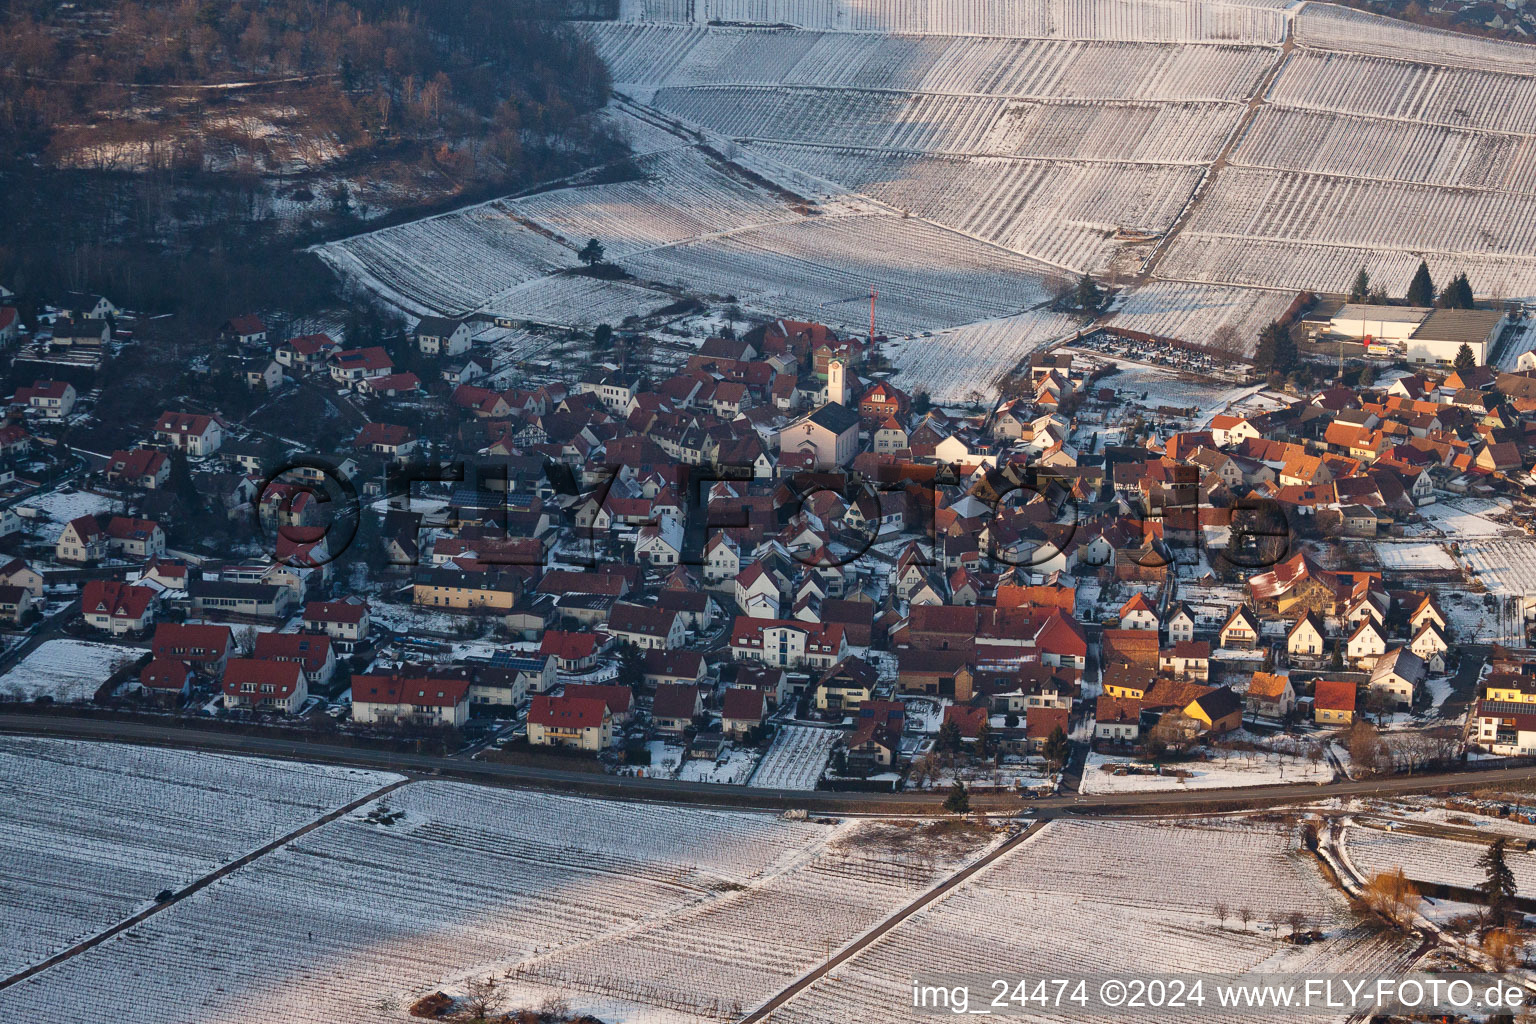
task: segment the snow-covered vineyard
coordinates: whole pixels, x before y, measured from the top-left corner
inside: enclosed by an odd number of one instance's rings
[[[898,925],[856,959],[784,1005],[773,1019],[801,1024],[843,1024],[849,1020],[908,1019],[911,979],[928,971],[993,975],[1001,964],[1027,964],[1030,976],[1085,975],[1111,969],[1126,973],[1167,973],[1172,955],[1181,972],[1308,972],[1384,971],[1403,966],[1412,954],[1412,940],[1356,926],[1346,902],[1297,851],[1297,837],[1284,826],[1230,822],[1201,823],[1061,822],[1055,823],[929,909]],[[1328,937],[1325,941],[1297,947],[1283,941],[1284,928],[1267,917],[1274,906],[1296,911]],[[1081,1011],[1031,1007],[1031,1020],[1085,1020]],[[1211,1020],[1212,1014],[1166,1011],[1163,1020]],[[1231,907],[1224,922],[1214,912],[1216,906]],[[1215,865],[1242,865],[1242,870],[1212,870]],[[1251,921],[1237,919],[1247,907]],[[1105,936],[1115,937],[1108,953]]]
[[[123,1021],[204,1023],[261,1017],[272,1022],[395,1021],[410,1000],[480,971],[516,969],[523,982],[554,985],[573,996],[601,992],[717,1020],[719,1007],[750,1007],[964,863],[994,837],[969,832],[931,837],[918,826],[857,822],[829,825],[773,817],[588,800],[433,782],[411,785],[288,844],[114,938],[0,993],[0,1016],[39,1024],[81,1018],[106,1005]],[[81,776],[49,775],[59,818],[47,835],[24,836],[21,849],[80,850],[92,863],[14,857],[7,867],[8,889],[20,883],[33,894],[21,928],[6,928],[5,975],[43,958],[64,940],[99,930],[148,904],[160,887],[183,884],[238,854],[388,781],[384,777],[229,758],[6,741],[7,757]],[[58,884],[90,878],[98,892],[70,923],[55,924]],[[28,789],[6,805],[7,834],[50,802]],[[139,828],[141,837],[104,858],[101,836],[120,843]],[[93,786],[85,776],[114,770],[122,781]],[[134,900],[111,899],[104,894],[132,888]],[[245,794],[230,775],[246,765]],[[39,774],[8,765],[25,784]]]
[[[0,819],[6,839],[0,902],[0,978],[42,960],[152,904],[162,889],[177,889],[329,812],[396,781],[398,776],[358,770],[159,750],[155,748],[6,738],[0,742]]]
[[[559,189],[360,235],[319,249],[337,271],[412,313],[484,313],[585,327],[649,315],[686,292],[759,314],[814,319],[851,331],[866,321],[850,294],[880,291],[879,331],[901,338],[1030,313],[1062,279],[1078,273],[1142,275],[1122,300],[1118,326],[1205,344],[1221,333],[1250,349],[1257,330],[1299,290],[1345,291],[1363,264],[1376,285],[1400,295],[1422,257],[1438,281],[1465,270],[1480,296],[1536,298],[1536,46],[1440,33],[1325,4],[1204,0],[1032,0],[623,0],[618,21],[579,24],[610,67],[620,101],[608,116],[633,139],[640,179]],[[983,328],[961,337],[969,347],[946,393],[987,395],[1021,355],[1019,332]],[[562,276],[590,237],[635,281],[576,283]],[[904,374],[930,378],[944,347]]]
[[[1529,47],[1437,33],[1324,4],[1286,11],[1283,5],[1056,3],[985,5],[937,0],[927,3],[631,3],[624,22],[593,26],[589,31],[624,89],[684,121],[752,147],[769,146],[775,158],[943,223],[969,230],[962,158],[1012,157],[1113,162],[1120,173],[1157,177],[1165,164],[1210,165],[1235,130],[1232,165],[1278,172],[1268,177],[1220,167],[1192,223],[1175,241],[1161,276],[1288,289],[1340,287],[1339,267],[1366,265],[1394,284],[1407,255],[1425,253],[1436,271],[1478,254],[1496,257],[1477,265],[1489,294],[1536,295],[1536,265],[1527,260],[1529,215],[1519,194],[1529,191],[1536,57]],[[981,232],[980,236],[1072,270],[1101,271],[1113,247],[1051,249],[1039,239]],[[1169,229],[1174,209],[1133,217],[1112,209],[1099,214],[1104,226],[1160,233]],[[1044,182],[987,196],[992,212],[1030,206]],[[1281,211],[1292,220],[1280,225],[1252,221],[1259,211]],[[924,174],[923,157],[950,157],[942,172]],[[1029,209],[1072,224],[1076,210]],[[1244,246],[1268,237],[1281,242],[1245,256]],[[1283,60],[1279,46],[1288,32],[1297,49]],[[1192,196],[1198,177],[1176,190],[1182,201]],[[978,177],[999,178],[996,165],[977,170]],[[1257,103],[1251,126],[1243,118],[1249,100]],[[1169,14],[1162,31],[1146,23]],[[1233,32],[1230,18],[1250,26]]]
[[[409,784],[275,849],[112,938],[0,991],[0,1016],[40,1024],[88,1019],[104,1006],[126,1024],[205,1024],[252,1019],[289,1024],[319,1020],[400,1021],[416,997],[493,973],[527,1006],[557,994],[573,1007],[624,1007],[623,1019],[691,1023],[735,1019],[1001,841],[1004,834],[954,822],[794,821],[775,816],[573,798],[432,781]],[[1410,940],[1357,928],[1344,902],[1299,849],[1296,826],[1276,820],[1226,819],[1215,822],[1057,822],[1020,844],[788,1003],[774,1019],[842,1024],[879,1010],[896,1020],[911,977],[937,965],[960,972],[1012,961],[1055,972],[1092,972],[1103,966],[1103,935],[1116,933],[1125,971],[1167,969],[1166,950],[1179,948],[1181,971],[1368,971],[1400,966],[1412,951]],[[8,975],[147,906],[158,887],[178,886],[393,781],[389,776],[256,760],[50,741],[5,740],[0,758],[19,786],[0,811],[21,855],[7,864],[7,927],[0,949]],[[1304,947],[1285,943],[1273,907],[1298,910],[1327,939]]]

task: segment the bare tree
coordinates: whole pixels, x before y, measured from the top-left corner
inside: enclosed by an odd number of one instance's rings
[[[1251,907],[1244,905],[1237,910],[1237,915],[1243,925],[1244,930],[1247,931],[1250,923],[1254,917],[1254,913]]]
[[[1225,928],[1225,921],[1230,917],[1230,912],[1227,904],[1223,901],[1218,901],[1213,904],[1213,910],[1218,919],[1220,927]]]
[[[505,1000],[501,988],[501,981],[494,976],[488,974],[485,978],[471,980],[466,987],[466,993],[462,1003],[464,1009],[471,1019],[484,1019],[497,1013],[502,1009]]]
[[[1405,929],[1410,925],[1420,902],[1420,896],[1400,867],[1389,871],[1378,872],[1371,877],[1362,898],[1366,905],[1379,914],[1395,927]]]

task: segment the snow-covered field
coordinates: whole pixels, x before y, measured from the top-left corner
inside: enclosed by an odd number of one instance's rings
[[[1465,545],[1466,539],[1497,537],[1505,533],[1519,533],[1518,527],[1502,524],[1490,518],[1491,514],[1507,511],[1506,507],[1494,501],[1474,498],[1445,498],[1416,510],[1425,522],[1419,532],[1436,534]]]
[[[1186,284],[1174,282],[1151,282],[1129,291],[1109,321],[1110,326],[1206,346],[1227,336],[1250,354],[1256,346],[1258,334],[1268,323],[1281,317],[1296,297],[1292,292]]]
[[[1375,545],[1375,553],[1383,569],[1391,570],[1428,570],[1456,569],[1456,563],[1442,545],[1428,542],[1383,542]]]
[[[1365,875],[1401,867],[1408,878],[1428,882],[1439,882],[1473,889],[1484,881],[1484,872],[1475,864],[1486,848],[1483,844],[1362,826],[1357,824],[1346,829],[1344,836],[1346,848],[1353,862]],[[1510,849],[1506,861],[1514,873],[1519,891],[1523,894],[1536,889],[1536,854]]]
[[[806,726],[787,725],[780,728],[772,744],[750,780],[752,786],[760,788],[814,790],[821,777],[833,749],[843,734],[838,730]]]
[[[900,369],[893,382],[913,393],[925,390],[935,403],[946,404],[989,403],[996,400],[998,379],[1011,371],[1032,352],[1069,334],[1083,324],[1082,318],[1046,311],[1034,311],[1002,319],[972,324],[927,336],[889,343],[884,352]]]
[[[1166,408],[1196,410],[1196,419],[1206,421],[1230,404],[1252,396],[1258,389],[1254,387],[1237,387],[1228,382],[1167,367],[1105,357],[1096,352],[1085,352],[1090,361],[1114,363],[1118,368],[1117,372],[1098,381],[1096,387],[1113,389],[1120,393],[1123,400],[1151,410]]]
[[[18,692],[28,699],[48,695],[59,702],[90,700],[99,688],[118,668],[144,654],[142,650],[70,638],[47,640],[0,677],[0,689],[7,693]]]
[[[1163,775],[1143,774],[1118,775],[1102,769],[1107,765],[1139,763],[1133,759],[1093,752],[1089,754],[1082,774],[1080,790],[1086,794],[1231,788],[1286,784],[1308,781],[1322,783],[1332,780],[1334,769],[1325,761],[1314,764],[1304,759],[1270,752],[1256,751],[1231,753],[1217,752],[1213,760],[1184,762],[1163,765]]]
[[[764,313],[822,321],[843,329],[868,329],[868,306],[853,299],[877,289],[877,331],[898,336],[1015,314],[1035,306],[1049,297],[1043,279],[1050,268],[1008,251],[913,218],[880,214],[807,218],[770,227],[751,229],[650,250],[619,261],[639,279],[687,286],[712,296],[734,296],[740,304]]]
[[[0,888],[0,979],[42,960],[150,905],[161,890],[181,888],[220,866],[399,778],[385,773],[113,744],[0,737],[0,827],[6,836]]]
[[[1165,974],[1175,964],[1180,972],[1389,971],[1401,967],[1412,954],[1414,940],[1355,925],[1348,903],[1329,886],[1298,846],[1293,828],[1234,820],[1212,822],[1057,821],[921,913],[901,923],[853,960],[776,1010],[772,1019],[789,1024],[845,1024],[853,1020],[921,1020],[910,1008],[912,978],[940,973],[997,976],[1001,964],[1022,977],[1044,978],[1102,973]],[[1327,941],[1299,947],[1282,940],[1286,926],[1269,918],[1294,911],[1327,934]],[[1024,1016],[1037,1021],[1120,1021],[1136,1017],[1034,1007]],[[1219,1010],[1169,1016],[1184,1021],[1217,1019]],[[1223,923],[1213,909],[1220,904],[1230,908]]]
[[[66,492],[58,491],[28,497],[21,502],[22,507],[40,510],[52,520],[52,525],[43,528],[43,533],[50,542],[55,540],[67,522],[81,516],[120,513],[127,509],[121,500],[77,489]]]
[[[316,1021],[397,1022],[417,996],[477,976],[511,970],[529,984],[548,983],[575,998],[605,991],[667,1011],[671,1020],[717,1019],[766,996],[975,853],[976,839],[944,837],[905,845],[894,844],[881,823],[815,824],[763,815],[608,802],[427,781],[404,787],[383,801],[404,818],[390,825],[369,821],[364,810],[311,832],[132,929],[0,994],[0,1017],[37,1024],[91,1019],[103,1005],[128,1024],[227,1024],[256,1017],[271,1024],[311,1024]]]

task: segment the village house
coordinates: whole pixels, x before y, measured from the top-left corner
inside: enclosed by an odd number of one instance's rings
[[[367,638],[371,626],[369,605],[365,602],[353,600],[325,602],[312,602],[305,605],[302,618],[302,629],[311,633],[323,633],[342,644],[342,650],[347,651]]]
[[[108,483],[123,487],[150,490],[161,488],[169,478],[171,465],[169,457],[162,451],[146,448],[136,448],[131,450],[119,450],[112,453],[104,474]]]
[[[30,590],[26,587],[14,585],[0,585],[0,622],[13,627],[22,626],[34,610],[35,600]]]
[[[157,625],[151,645],[154,660],[187,664],[208,679],[216,680],[222,677],[233,646],[229,626],[162,622]]]
[[[165,556],[165,535],[159,524],[151,520],[114,516],[109,519],[106,529],[109,553],[118,557],[133,559],[155,559]]]
[[[1249,684],[1245,697],[1248,714],[1275,719],[1284,720],[1296,706],[1296,694],[1287,676],[1263,672],[1255,672]]]
[[[652,724],[656,731],[666,734],[679,735],[691,726],[694,719],[703,714],[702,694],[699,687],[689,684],[665,683],[656,687],[651,714]]]
[[[281,633],[268,631],[257,634],[252,656],[255,660],[292,662],[300,666],[308,685],[326,685],[334,674],[336,662],[333,646],[328,636],[303,633]]]
[[[136,635],[143,634],[153,622],[156,593],[151,589],[111,580],[91,580],[86,582],[81,592],[81,613],[87,623],[93,627],[114,636]]]
[[[11,586],[20,586],[28,590],[34,599],[41,599],[44,595],[44,578],[40,572],[30,566],[23,558],[13,558],[0,566],[0,585]]]
[[[413,333],[417,345],[421,353],[430,356],[459,356],[468,351],[471,344],[471,335],[468,321],[436,316],[425,316],[417,324]]]
[[[225,707],[235,709],[275,711],[287,714],[296,713],[308,697],[308,681],[301,665],[294,661],[264,660],[253,658],[230,659],[225,668],[220,689]]]
[[[55,543],[55,557],[61,562],[84,563],[96,562],[106,557],[109,549],[109,538],[95,516],[80,516],[66,524]]]
[[[608,704],[601,698],[569,695],[555,696],[541,694],[533,697],[527,715],[528,741],[533,746],[559,746],[594,752],[606,749],[615,743],[614,719]]]
[[[766,714],[766,697],[763,691],[750,687],[734,687],[727,690],[722,698],[721,725],[723,732],[732,739],[740,740],[761,726]]]
[[[223,425],[216,416],[166,411],[156,420],[154,429],[157,440],[184,452],[191,457],[207,457],[217,452],[223,442]]]
[[[17,389],[14,401],[30,410],[50,419],[62,419],[70,415],[74,407],[77,396],[76,390],[70,382],[45,380],[36,380],[31,386]]]
[[[1320,680],[1314,684],[1314,722],[1319,725],[1349,725],[1353,722],[1357,700],[1356,684],[1348,681]]]
[[[460,727],[468,720],[470,682],[462,679],[408,676],[396,674],[353,675],[352,684],[352,720],[358,724],[431,727]]]

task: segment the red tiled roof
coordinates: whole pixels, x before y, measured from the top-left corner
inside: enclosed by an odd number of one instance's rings
[[[303,621],[333,622],[357,625],[370,608],[365,602],[336,601],[338,602],[313,602],[306,604],[303,614]]]
[[[277,660],[294,661],[302,665],[307,673],[313,673],[322,668],[330,656],[330,638],[323,634],[281,633],[264,632],[257,635],[253,657],[260,660]]]
[[[466,701],[469,685],[468,680],[415,677],[404,677],[396,675],[355,675],[352,679],[353,704],[363,703],[396,705],[401,704],[440,707],[451,707]]]
[[[1319,680],[1315,685],[1314,696],[1314,706],[1319,709],[1341,711],[1353,711],[1356,706],[1356,683],[1345,681]]]
[[[105,580],[93,580],[86,583],[82,591],[81,606],[83,614],[105,614],[118,618],[138,619],[145,614],[155,596],[155,592],[147,587],[139,587],[117,581]]]
[[[568,729],[600,728],[604,717],[608,712],[608,707],[602,699],[586,697],[535,695],[532,699],[527,718],[528,725]]]
[[[613,714],[625,714],[631,709],[634,694],[628,686],[612,684],[567,684],[564,688],[564,695],[568,697],[577,697],[602,700]]]

